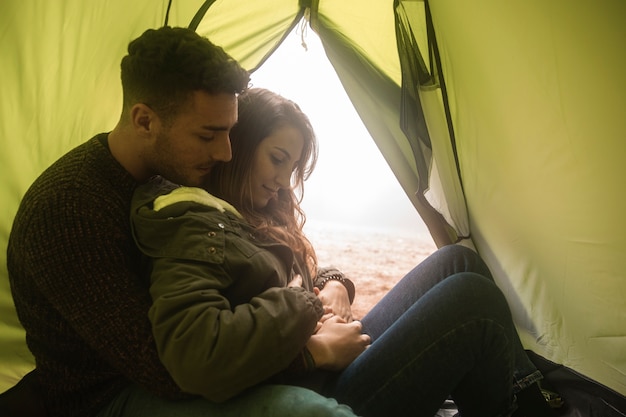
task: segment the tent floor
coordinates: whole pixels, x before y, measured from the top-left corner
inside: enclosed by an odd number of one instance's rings
[[[626,417],[626,397],[608,388],[586,378],[564,366],[556,364],[534,353],[529,351],[529,356],[544,376],[541,387],[559,394],[563,400],[564,404],[561,408],[557,409],[555,415],[559,417]]]
[[[543,374],[544,378],[541,383],[542,388],[550,392],[557,393],[562,400],[563,405],[555,409],[554,417],[626,417],[626,398],[610,389],[586,378],[564,366],[556,364],[530,351],[527,351],[532,361]],[[449,399],[434,417],[455,417],[457,412],[456,405]]]

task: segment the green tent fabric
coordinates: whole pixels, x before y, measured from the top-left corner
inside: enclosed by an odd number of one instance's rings
[[[60,155],[96,133],[113,128],[120,110],[119,62],[129,41],[151,26],[190,26],[224,48],[248,69],[258,68],[293,27],[305,19],[320,36],[327,54],[353,104],[438,245],[458,243],[474,247],[486,258],[511,306],[525,346],[543,358],[563,365],[621,395],[626,395],[626,274],[622,260],[626,251],[626,199],[623,195],[626,167],[626,77],[622,76],[626,61],[626,3],[621,0],[527,0],[522,2],[435,0],[381,0],[366,2],[351,0],[216,0],[56,1],[5,0],[0,8],[0,79],[3,87],[0,102],[0,279],[0,393],[12,385],[34,365],[12,304],[6,268],[6,248],[13,217],[30,182]]]

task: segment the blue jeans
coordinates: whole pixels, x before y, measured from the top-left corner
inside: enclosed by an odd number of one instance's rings
[[[373,344],[325,388],[325,393],[352,407],[356,413],[365,416],[417,416],[432,417],[447,398],[451,395],[463,417],[477,416],[484,417],[509,415],[513,409],[514,393],[542,377],[524,351],[513,323],[507,302],[494,281],[487,267],[474,251],[458,245],[452,245],[440,249],[421,263],[402,279],[362,320],[363,330],[372,337]]]
[[[173,401],[160,398],[136,385],[131,385],[123,391],[99,413],[97,417],[253,417],[317,417],[321,416],[338,417],[356,417],[348,406],[338,404],[335,400],[327,398],[310,390],[301,387],[280,385],[262,385],[255,387],[228,401],[218,404],[199,397],[194,399]]]

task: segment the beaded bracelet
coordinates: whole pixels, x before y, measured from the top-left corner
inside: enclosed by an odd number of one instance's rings
[[[337,281],[342,283],[346,289],[348,293],[350,303],[352,304],[355,296],[355,289],[354,285],[352,281],[344,277],[344,275],[339,271],[335,273],[328,274],[328,269],[325,273],[321,274],[321,279],[316,280],[315,287],[322,290],[329,281]]]
[[[342,276],[338,274],[331,274],[333,275],[326,276],[321,280],[317,283],[316,288],[317,286],[320,290],[323,289],[328,281],[335,280],[340,282],[345,285],[345,278]]]

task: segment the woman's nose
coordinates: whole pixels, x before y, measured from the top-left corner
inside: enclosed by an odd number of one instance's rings
[[[291,178],[292,172],[289,170],[281,170],[277,176],[276,181],[279,186],[284,189],[287,189],[291,187]]]

